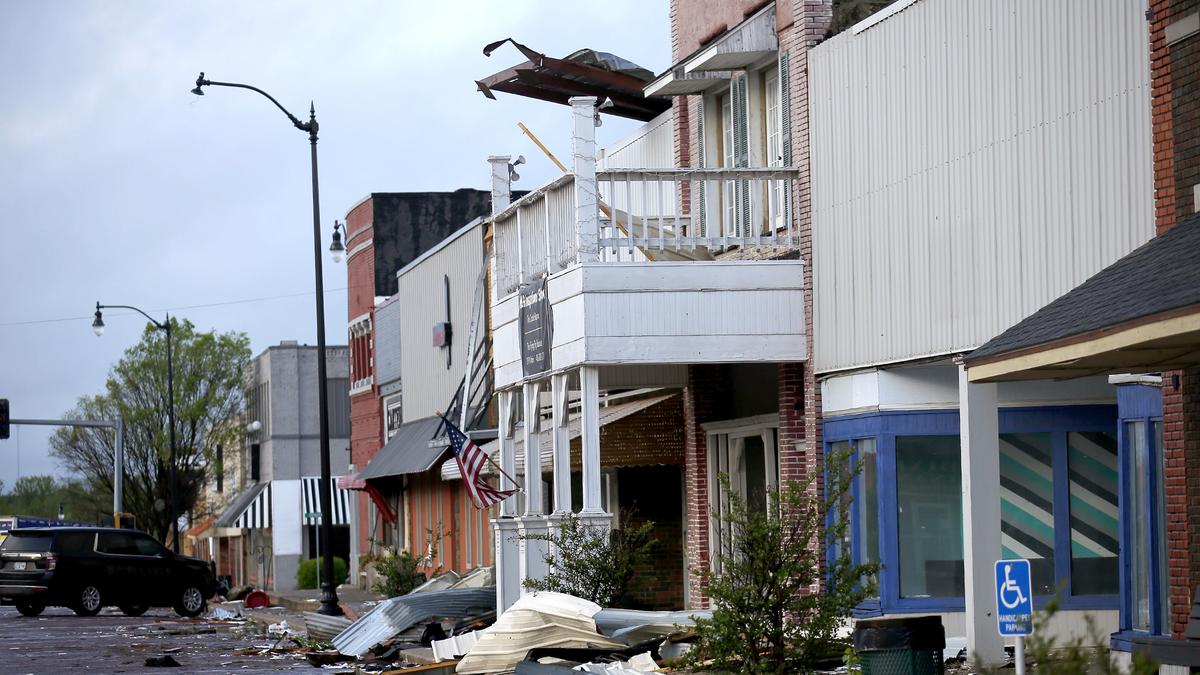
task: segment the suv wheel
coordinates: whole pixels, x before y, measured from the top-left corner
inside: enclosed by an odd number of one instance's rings
[[[184,617],[195,617],[201,614],[206,607],[206,600],[203,592],[198,586],[189,583],[185,585],[177,597],[179,597],[174,607],[177,614]]]
[[[72,608],[75,613],[80,616],[94,616],[99,613],[103,605],[102,596],[97,586],[89,584],[81,587],[75,595],[75,601]]]
[[[40,615],[45,610],[45,605],[40,603],[16,603],[16,608],[22,616],[32,617]]]
[[[148,609],[148,605],[140,605],[122,604],[118,607],[125,616],[136,617],[143,615]]]

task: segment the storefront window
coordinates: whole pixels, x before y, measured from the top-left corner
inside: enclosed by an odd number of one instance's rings
[[[1072,595],[1117,594],[1119,589],[1118,562],[1119,549],[1118,472],[1117,440],[1114,434],[1106,432],[1068,433],[1068,470],[1069,480]],[[1148,526],[1148,514],[1144,514],[1133,522]],[[1144,570],[1150,569],[1146,564],[1137,566]]]
[[[900,592],[902,598],[964,596],[960,447],[958,436],[897,436],[895,450]]]
[[[855,459],[860,469],[856,482],[854,512],[860,537],[858,562],[862,563],[879,562],[878,489],[876,450],[876,443],[874,437],[856,441]]]
[[[1126,447],[1130,454],[1130,462],[1134,479],[1130,484],[1130,503],[1129,507],[1131,534],[1130,600],[1132,609],[1132,628],[1145,631],[1150,629],[1150,534],[1145,481],[1136,479],[1145,475],[1145,422],[1125,422]]]
[[[1052,595],[1057,591],[1054,564],[1054,519],[1053,450],[1052,433],[1024,433],[1020,434],[1000,434],[1001,541],[1003,558],[1024,558],[1030,561],[1034,594],[1039,595]]]

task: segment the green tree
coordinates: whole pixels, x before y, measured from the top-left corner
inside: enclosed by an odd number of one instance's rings
[[[93,523],[99,514],[111,511],[111,494],[99,494],[91,491],[79,480],[56,480],[50,475],[22,476],[9,492],[5,493],[0,482],[0,514],[52,518],[56,518],[61,505],[66,519]]]
[[[118,416],[123,420],[125,441],[124,508],[136,517],[139,527],[165,541],[170,529],[170,447],[165,333],[148,325],[140,342],[126,350],[122,358],[111,368],[103,394],[81,397],[68,419],[112,419]],[[223,422],[236,416],[242,407],[242,372],[250,357],[249,340],[244,333],[197,332],[191,322],[171,318],[175,395],[178,499],[180,514],[186,514],[197,500],[206,467],[213,461],[215,447]],[[115,435],[108,429],[63,427],[51,439],[52,453],[92,490],[112,493]]]
[[[874,593],[877,564],[854,564],[846,550],[833,545],[845,541],[850,512],[850,487],[855,474],[843,452],[828,456],[829,471],[822,484],[820,472],[813,472],[806,480],[784,482],[778,493],[768,494],[766,511],[752,508],[731,488],[728,475],[720,475],[721,488],[729,495],[729,510],[723,515],[714,514],[726,535],[720,538],[721,565],[718,572],[700,571],[713,607],[713,618],[698,621],[695,629],[699,639],[688,660],[721,672],[785,673],[810,671],[815,660],[843,653],[835,644],[836,633],[852,609]]]

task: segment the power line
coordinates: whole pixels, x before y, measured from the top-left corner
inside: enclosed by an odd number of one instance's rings
[[[151,309],[150,312],[176,312],[187,310],[263,302],[307,296],[312,297],[314,292],[304,292],[233,300],[175,307]],[[8,322],[0,322],[0,327],[46,324],[86,320],[93,318],[91,314],[78,316]],[[325,289],[325,294],[348,291],[349,287]],[[113,315],[120,316],[132,313],[132,311]]]

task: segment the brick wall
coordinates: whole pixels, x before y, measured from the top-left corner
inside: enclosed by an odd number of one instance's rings
[[[684,586],[683,515],[681,511],[681,471],[679,466],[626,467],[618,471],[620,508],[631,516],[619,524],[623,530],[635,529],[646,521],[654,521],[651,537],[656,541],[649,560],[637,570],[633,592],[627,602],[620,605],[636,609],[673,610],[683,606]]]
[[[1195,100],[1200,92],[1200,36],[1193,36],[1168,46],[1164,35],[1167,27],[1188,15],[1200,11],[1200,0],[1151,0],[1150,7],[1151,92],[1156,226],[1158,233],[1167,231],[1181,218],[1194,212],[1192,186],[1200,182],[1200,104]],[[1163,373],[1163,449],[1165,472],[1169,593],[1173,636],[1183,637],[1189,616],[1194,582],[1200,579],[1200,462],[1200,368]]]
[[[364,314],[373,314],[374,298],[375,257],[372,244],[358,251],[354,250],[373,240],[373,202],[369,197],[352,209],[346,216],[347,252],[354,252],[346,260],[348,295],[348,321]],[[382,409],[376,390],[373,386],[369,391],[350,396],[351,460],[360,472],[382,447]],[[359,550],[364,553],[370,550],[369,538],[368,499],[364,493],[356,492],[355,506],[357,513]],[[352,360],[361,361],[364,355],[360,352],[365,341],[367,347],[366,362],[371,363],[373,336],[367,336],[366,340],[352,341]]]
[[[685,467],[684,472],[686,503],[686,564],[688,571],[688,608],[706,608],[708,601],[703,591],[702,573],[709,567],[709,500],[707,454],[707,439],[701,424],[717,419],[719,411],[728,408],[723,398],[726,388],[726,377],[722,366],[713,364],[689,366],[688,383],[684,390],[683,418]]]

